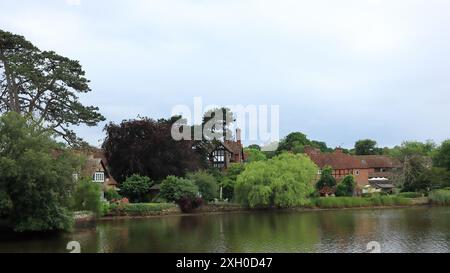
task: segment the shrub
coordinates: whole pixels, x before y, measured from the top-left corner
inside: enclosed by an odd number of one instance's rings
[[[348,175],[340,182],[336,188],[336,196],[353,196],[354,191],[356,186],[356,184],[352,175]]]
[[[306,156],[302,154],[293,154],[285,153],[266,161],[257,161],[248,164],[245,169],[237,178],[235,189],[235,195],[236,201],[246,206],[253,207],[291,207],[300,205],[305,203],[305,199],[315,191],[313,186],[318,167]]]
[[[127,197],[131,202],[137,203],[145,201],[145,197],[151,187],[153,183],[148,177],[137,175],[136,174],[127,178],[120,186],[122,195]]]
[[[334,189],[336,185],[336,181],[334,177],[332,175],[332,171],[333,171],[331,167],[325,166],[322,170],[320,179],[318,180],[316,184],[316,189],[320,191],[318,192],[323,192],[326,194],[331,194],[330,189]],[[325,193],[324,191],[326,189]]]
[[[105,191],[104,196],[106,200],[111,201],[118,200],[122,198],[122,196],[114,189],[112,188]]]
[[[216,180],[214,176],[205,171],[200,171],[193,173],[189,173],[187,176],[188,179],[194,182],[197,186],[202,197],[205,201],[210,201],[217,197],[218,189],[217,181]]]
[[[74,192],[72,196],[72,209],[80,211],[91,211],[97,216],[101,216],[102,211],[101,190],[100,186],[92,181],[92,180],[88,178],[84,178],[79,181],[76,186]]]
[[[180,207],[183,212],[189,212],[194,209],[202,204],[198,201],[198,194],[199,190],[192,180],[187,179],[183,178],[179,178],[174,176],[168,176],[161,184],[160,196],[170,202],[176,202]]]
[[[448,190],[436,190],[429,193],[429,200],[430,200],[432,204],[443,205],[450,205],[450,191]]]

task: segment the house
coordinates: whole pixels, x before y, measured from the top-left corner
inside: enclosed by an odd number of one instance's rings
[[[342,149],[336,148],[334,152],[330,153],[323,153],[318,149],[311,147],[305,147],[305,152],[317,166],[321,169],[329,165],[333,170],[332,176],[338,181],[348,175],[353,175],[358,186],[362,188],[368,185],[371,185],[378,189],[382,189],[384,191],[392,190],[393,186],[389,181],[397,169],[401,167],[400,162],[389,156],[376,155],[362,156],[356,156],[343,153]]]
[[[371,186],[376,189],[383,192],[391,192],[396,187],[391,181],[394,174],[402,165],[399,161],[389,156],[377,155],[367,155],[363,156],[356,156],[369,167],[369,177],[368,181]]]
[[[236,140],[234,141],[228,140],[217,142],[214,147],[209,154],[209,159],[211,166],[215,167],[221,170],[227,169],[232,163],[243,163],[245,159],[244,151],[243,146],[241,142],[241,130],[237,128],[236,133]]]
[[[79,174],[73,174],[77,180],[79,176],[84,177],[92,177],[92,181],[102,186],[103,191],[113,188],[117,188],[118,183],[116,181],[112,176],[109,171],[106,158],[105,158],[103,150],[99,149],[95,149],[91,150],[78,152],[86,156],[86,161],[84,165],[81,169]]]
[[[362,187],[368,184],[369,174],[369,168],[367,164],[361,160],[354,156],[344,153],[341,148],[336,148],[334,152],[330,153],[322,153],[319,149],[311,147],[305,147],[305,154],[309,156],[312,161],[321,169],[329,165],[333,170],[332,174],[335,179],[339,181],[348,175],[353,175],[358,186]],[[318,178],[319,178],[321,173],[319,169]]]

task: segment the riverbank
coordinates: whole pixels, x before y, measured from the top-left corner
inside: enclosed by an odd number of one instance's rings
[[[190,213],[184,213],[174,204],[165,203],[159,204],[129,204],[123,205],[119,208],[115,205],[113,210],[109,210],[104,216],[97,220],[110,220],[123,219],[146,218],[168,216],[181,216],[190,215],[213,214],[219,214],[237,212],[275,211],[311,211],[330,210],[353,209],[369,209],[400,208],[431,205],[430,201],[427,197],[413,198],[393,197],[383,196],[385,197],[368,198],[346,197],[334,197],[310,199],[311,202],[304,206],[288,208],[250,208],[234,203],[209,203]]]

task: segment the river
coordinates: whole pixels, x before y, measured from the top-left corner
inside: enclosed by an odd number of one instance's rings
[[[450,209],[445,207],[416,207],[412,208],[380,209],[359,209],[297,212],[289,211],[265,211],[206,215],[170,216],[153,218],[100,221],[95,225],[77,228],[71,234],[23,235],[2,232],[0,236],[0,252],[70,252],[65,248],[70,241],[78,241],[82,252],[254,252],[365,252],[369,242],[376,242],[382,252],[450,252]]]

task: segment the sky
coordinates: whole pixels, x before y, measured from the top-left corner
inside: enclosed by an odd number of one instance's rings
[[[93,145],[100,145],[104,136],[103,128],[106,123],[144,116],[155,118],[169,117],[174,106],[180,104],[193,107],[194,97],[201,97],[204,104],[229,105],[280,105],[280,137],[297,130],[305,133],[309,138],[324,141],[330,146],[352,147],[357,139],[374,138],[381,147],[398,145],[405,140],[425,141],[430,138],[438,142],[450,137],[450,0],[318,0],[312,1],[290,0],[122,0],[103,1],[89,0],[16,0],[0,0],[0,28],[24,36],[42,50],[52,50],[61,55],[80,61],[91,84],[92,92],[79,97],[86,104],[98,106],[108,121],[92,128],[82,126],[75,131]]]

